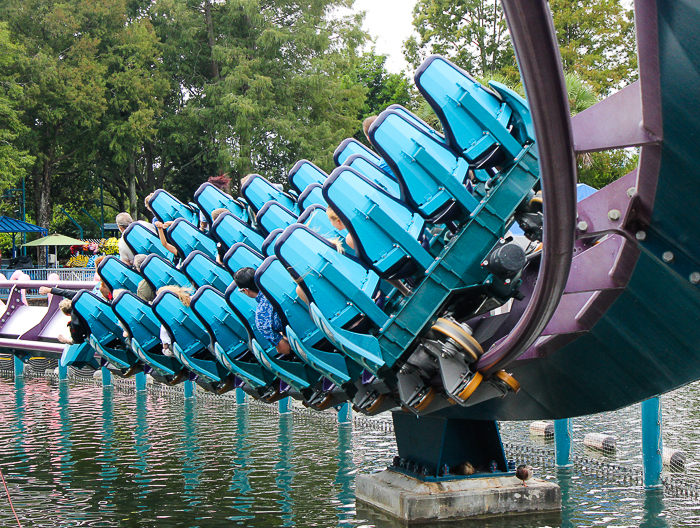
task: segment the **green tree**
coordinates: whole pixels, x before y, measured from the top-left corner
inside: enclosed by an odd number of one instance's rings
[[[500,72],[514,77],[518,75],[503,12],[499,0],[418,0],[414,8],[413,24],[418,35],[410,37],[405,43],[405,57],[415,68],[430,54],[434,53],[446,56],[475,76],[482,76]]]
[[[21,120],[21,111],[17,108],[23,95],[23,87],[16,82],[17,74],[12,72],[18,71],[18,62],[22,60],[22,49],[10,41],[10,34],[5,23],[0,23],[0,190],[11,185],[26,174],[26,169],[34,162],[34,158],[28,154],[26,150],[17,149],[16,142],[19,135],[27,130]]]

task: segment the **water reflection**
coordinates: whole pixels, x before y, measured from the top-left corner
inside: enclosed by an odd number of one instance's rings
[[[182,401],[149,394],[65,383],[52,386],[41,380],[0,380],[0,464],[24,526],[55,528],[59,526],[209,527],[214,526],[272,527],[277,526],[355,526],[384,528],[404,526],[399,522],[362,505],[354,506],[354,475],[385,468],[396,450],[391,434],[378,430],[336,425],[332,420],[308,419],[295,415],[276,416],[257,405],[235,406],[208,399]],[[576,471],[536,467],[536,476],[560,483],[564,507],[562,515],[520,516],[446,524],[444,528],[514,528],[536,526],[640,526],[646,528],[697,525],[697,505],[686,499],[665,499],[659,491],[646,492],[638,487],[614,487],[605,479],[582,475]],[[17,525],[0,490],[0,527]]]

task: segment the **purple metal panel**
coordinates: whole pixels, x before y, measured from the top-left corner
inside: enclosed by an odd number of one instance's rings
[[[511,333],[482,356],[475,367],[486,376],[505,367],[527,349],[538,337],[553,315],[567,281],[573,253],[576,206],[576,167],[567,94],[556,37],[548,4],[543,0],[503,0],[503,6],[531,110],[539,152],[545,219],[543,241],[544,247],[539,276],[531,302]]]
[[[639,249],[620,235],[611,235],[610,237],[576,255],[573,260],[572,267],[566,286],[565,293],[624,288],[628,282],[639,254]]]
[[[579,332],[590,330],[605,312],[616,298],[621,294],[623,289],[591,292],[583,292],[567,294],[562,297],[556,312],[543,332],[541,336],[564,334]]]
[[[5,324],[19,307],[25,305],[22,301],[22,293],[20,288],[16,287],[15,281],[8,281],[12,282],[11,289],[6,304],[6,308],[0,319],[0,333],[1,335]]]
[[[65,345],[55,343],[22,341],[11,339],[0,338],[0,349],[8,349],[14,351],[19,351],[53,353],[60,355],[63,351]]]
[[[44,315],[38,324],[37,324],[19,336],[19,339],[32,341],[39,339],[46,328],[50,323],[59,309],[59,304],[63,298],[57,295],[53,295],[48,307]],[[65,321],[67,316],[65,316],[61,313],[63,317],[65,327]]]
[[[618,92],[573,117],[572,122],[574,141],[574,150],[578,153],[645,145],[652,143],[658,143],[662,140],[644,127],[640,83],[637,81]]]
[[[581,201],[578,205],[579,239],[595,233],[618,232],[624,235],[622,231],[633,216],[636,210],[635,206],[638,205],[636,189],[637,171],[635,170]],[[581,222],[586,222],[585,230],[580,230]]]
[[[53,287],[59,287],[65,289],[75,290],[86,289],[92,289],[99,281],[57,281],[25,280],[0,280],[0,289],[9,289],[15,286],[21,289],[37,289],[42,286]]]

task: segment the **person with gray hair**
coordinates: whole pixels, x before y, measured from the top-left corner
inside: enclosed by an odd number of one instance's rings
[[[134,257],[133,253],[126,243],[123,236],[124,231],[134,222],[130,214],[126,212],[122,212],[116,215],[116,223],[119,230],[122,235],[118,242],[119,253],[121,261],[128,265],[132,265]]]

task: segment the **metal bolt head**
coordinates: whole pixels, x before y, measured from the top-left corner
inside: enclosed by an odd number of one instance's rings
[[[489,263],[488,260],[484,260],[481,264],[481,266],[488,266]]]
[[[638,241],[643,241],[646,239],[647,235],[645,231],[638,231],[635,235]]]
[[[669,263],[673,262],[674,258],[674,254],[670,251],[666,251],[662,254],[662,258],[664,262]]]
[[[699,284],[700,282],[700,272],[692,272],[690,275],[689,279],[692,284]]]
[[[631,187],[627,189],[627,196],[631,198],[632,197],[637,193],[636,187]]]
[[[587,222],[583,221],[579,221],[577,225],[578,230],[583,232],[587,231],[588,227],[588,226]]]
[[[620,211],[616,209],[613,209],[608,212],[608,217],[611,221],[615,221],[619,220],[621,216]]]

